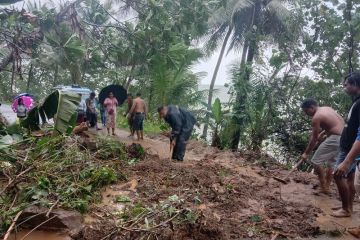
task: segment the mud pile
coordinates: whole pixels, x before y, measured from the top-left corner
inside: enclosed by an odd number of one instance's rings
[[[189,210],[193,215],[191,221],[187,219],[175,218],[171,221],[165,221],[171,217],[158,216],[152,220],[159,225],[156,229],[150,227],[152,234],[146,233],[146,221],[153,221],[145,218],[137,222],[136,228],[126,228],[118,231],[114,234],[114,226],[123,221],[119,220],[123,215],[112,221],[100,220],[87,226],[86,230],[92,234],[85,234],[82,239],[97,239],[88,236],[104,236],[109,235],[110,239],[139,239],[145,236],[151,239],[269,239],[276,234],[281,238],[310,237],[319,233],[319,229],[315,223],[317,215],[320,210],[307,203],[298,203],[284,200],[281,195],[281,183],[272,180],[272,176],[281,174],[284,170],[269,170],[250,164],[237,153],[222,152],[215,149],[206,147],[201,144],[193,142],[189,148],[189,156],[195,160],[190,160],[180,163],[175,163],[155,155],[147,156],[145,160],[124,169],[130,183],[114,186],[114,193],[106,196],[110,198],[116,198],[116,194],[120,192],[129,198],[129,202],[124,204],[124,209],[134,209],[134,206],[141,206],[145,208],[150,208],[174,196],[178,199],[175,208],[180,211]],[[316,180],[307,174],[307,184]],[[115,211],[111,206],[107,205],[107,212]],[[296,173],[296,178],[303,179],[302,173]],[[109,228],[110,221],[114,225]],[[131,182],[136,182],[135,188]]]

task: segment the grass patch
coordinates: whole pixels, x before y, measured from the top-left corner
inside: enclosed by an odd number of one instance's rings
[[[163,121],[159,121],[161,120],[156,117],[152,116],[148,116],[148,117],[144,122],[144,133],[150,135],[160,134],[161,133],[169,129],[169,126]],[[120,128],[125,129],[129,129],[128,123],[128,119],[123,115],[125,111],[125,108],[120,108],[118,112],[117,119],[117,126]]]

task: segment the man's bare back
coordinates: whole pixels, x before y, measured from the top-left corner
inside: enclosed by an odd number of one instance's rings
[[[321,130],[325,130],[327,135],[341,135],[342,132],[344,127],[344,121],[342,117],[333,109],[330,107],[318,107],[318,109],[312,119],[313,124],[314,123],[316,122],[320,123]]]
[[[132,113],[146,113],[146,108],[145,101],[139,97],[138,97],[133,100],[133,102]]]

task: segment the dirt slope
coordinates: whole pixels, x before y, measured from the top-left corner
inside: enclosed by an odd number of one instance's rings
[[[131,200],[131,204],[140,204],[150,206],[165,200],[171,196],[176,195],[181,201],[182,208],[190,209],[197,214],[196,224],[164,224],[161,232],[156,232],[160,239],[269,239],[278,233],[278,239],[285,238],[297,238],[308,239],[317,238],[328,239],[335,236],[339,239],[354,239],[344,231],[346,227],[354,227],[360,223],[357,211],[352,219],[336,219],[329,216],[332,207],[340,205],[333,188],[333,197],[323,196],[315,196],[313,188],[317,185],[317,178],[311,174],[296,172],[290,184],[284,185],[272,179],[272,176],[284,176],[287,172],[268,162],[260,156],[242,156],[238,153],[222,151],[209,147],[194,141],[190,142],[184,163],[174,163],[169,160],[169,150],[168,141],[165,137],[146,138],[141,144],[149,154],[145,160],[126,169],[129,182],[115,185],[104,190],[102,203],[97,207],[110,212],[126,209],[128,204],[115,202],[116,195],[126,196]],[[106,230],[100,225],[99,214],[103,219],[102,211],[96,213],[96,209],[87,219],[90,236],[102,236]],[[117,131],[118,139],[123,142],[133,143],[125,131]],[[139,235],[129,234],[125,235],[119,234],[123,237],[113,239],[136,239]],[[266,168],[258,166],[266,164]],[[84,239],[92,239],[85,236]],[[356,211],[360,210],[357,205]]]

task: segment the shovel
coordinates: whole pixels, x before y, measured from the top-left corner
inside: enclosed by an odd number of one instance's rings
[[[289,183],[287,181],[292,173],[300,166],[303,161],[304,160],[300,160],[293,168],[285,177],[286,178],[272,177],[276,180],[284,184],[285,184]]]
[[[173,153],[173,148],[171,140],[170,141],[170,155],[169,159],[171,162]]]

